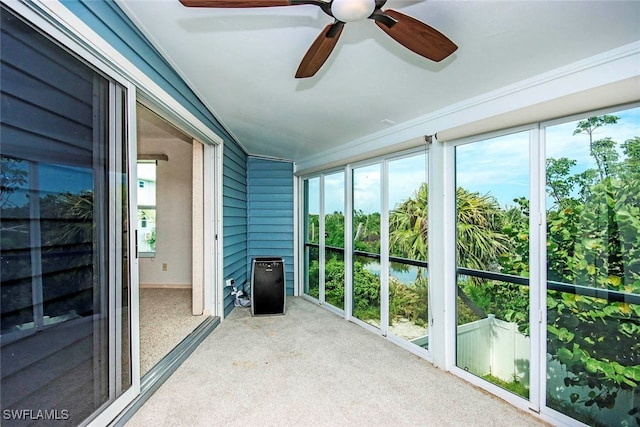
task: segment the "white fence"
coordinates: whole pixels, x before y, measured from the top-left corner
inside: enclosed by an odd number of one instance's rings
[[[457,348],[457,365],[477,375],[482,376],[489,374],[509,383],[516,378],[528,385],[529,378],[530,338],[518,332],[517,324],[508,322],[498,319],[493,315],[489,315],[487,318],[466,324],[458,327]]]
[[[525,384],[529,384],[530,339],[518,331],[517,324],[506,322],[489,315],[487,318],[459,326],[457,341],[457,365],[479,376],[491,375],[507,382],[517,379]],[[622,391],[618,392],[615,408],[600,410],[596,404],[586,408],[583,401],[570,405],[570,395],[577,392],[583,399],[593,390],[586,387],[566,387],[563,380],[567,375],[565,367],[558,362],[548,358],[546,362],[547,376],[547,396],[558,401],[564,402],[586,417],[585,421],[591,425],[622,426],[636,426],[635,416],[629,416],[627,412],[633,407],[640,405],[640,389],[635,392]]]

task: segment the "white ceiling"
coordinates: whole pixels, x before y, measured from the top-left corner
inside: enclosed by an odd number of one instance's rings
[[[338,147],[394,127],[463,101],[640,40],[640,1],[434,1],[389,0],[383,9],[394,9],[423,21],[447,35],[459,48],[453,55],[439,63],[431,62],[402,47],[369,20],[347,23],[335,50],[317,74],[309,79],[295,79],[294,75],[301,59],[322,28],[333,20],[313,5],[244,9],[185,8],[178,0],[118,0],[119,4],[175,68],[228,130],[249,153],[295,160],[330,152]]]

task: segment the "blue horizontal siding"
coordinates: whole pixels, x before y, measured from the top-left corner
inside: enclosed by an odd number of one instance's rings
[[[249,279],[247,263],[247,156],[238,145],[234,145],[224,149],[223,192],[223,240],[224,246],[223,253],[224,279],[235,279],[237,286],[242,288]],[[229,314],[234,308],[233,302],[235,298],[230,294],[231,288],[224,288],[225,292],[224,299],[224,308],[225,316]]]
[[[271,160],[253,157],[249,157],[247,163],[247,182],[248,190],[247,201],[248,223],[248,266],[250,270],[252,260],[257,257],[283,257],[285,264],[285,272],[286,290],[288,295],[294,295],[294,265],[293,261],[294,245],[294,231],[293,227],[294,213],[293,166],[290,162]]]
[[[254,217],[251,225],[248,231],[256,231],[256,227],[266,225],[270,225],[274,224],[290,226],[293,230],[293,226],[290,221],[289,217],[270,217],[268,218]]]

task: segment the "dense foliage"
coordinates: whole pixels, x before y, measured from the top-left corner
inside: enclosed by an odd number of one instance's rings
[[[579,122],[575,134],[585,133],[589,136],[590,152],[596,164],[596,169],[588,169],[578,174],[570,174],[570,167],[576,163],[566,158],[549,159],[547,164],[549,193],[554,195],[555,204],[547,213],[548,241],[548,280],[629,293],[640,295],[640,141],[638,137],[625,141],[621,146],[624,157],[620,160],[620,154],[611,138],[593,140],[593,130],[599,127],[616,123],[618,118],[614,116],[600,116]],[[577,391],[571,395],[571,402],[602,408],[613,408],[620,390],[636,390],[640,383],[640,306],[621,302],[608,302],[604,299],[550,291],[547,299],[548,313],[548,351],[552,358],[565,365],[569,374],[565,379],[565,386],[586,386],[590,391],[584,395]],[[629,415],[638,414],[638,407],[629,410]]]

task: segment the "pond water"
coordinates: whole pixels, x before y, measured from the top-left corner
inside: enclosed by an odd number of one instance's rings
[[[409,285],[407,284],[415,283],[418,271],[418,267],[412,266],[407,266],[407,270],[397,270],[392,267],[391,270],[390,275],[398,280],[403,283]],[[379,276],[381,267],[379,263],[371,263],[364,266],[365,270]],[[426,271],[423,271],[423,277],[426,273]]]

